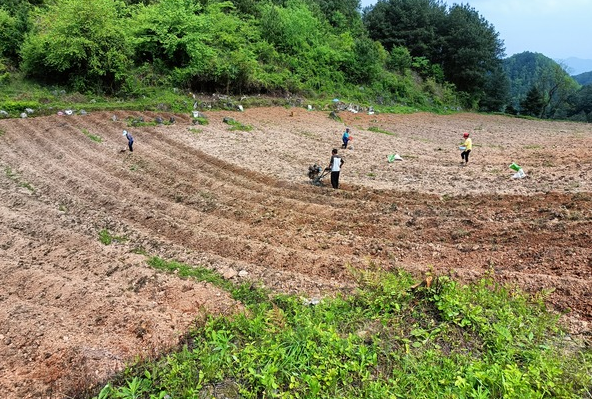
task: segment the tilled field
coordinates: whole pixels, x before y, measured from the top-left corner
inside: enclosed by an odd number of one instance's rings
[[[208,126],[193,125],[189,115],[174,115],[177,123],[167,126],[127,127],[126,117],[169,120],[170,114],[130,112],[98,113],[82,116],[54,116],[0,121],[0,391],[9,398],[61,397],[101,381],[138,356],[152,356],[174,346],[193,322],[203,314],[228,314],[241,309],[228,295],[207,284],[188,281],[153,270],[146,263],[149,255],[208,267],[235,281],[257,281],[276,291],[319,297],[354,288],[348,268],[406,269],[419,277],[428,272],[468,281],[488,276],[531,292],[547,290],[549,307],[562,313],[568,329],[590,341],[592,312],[592,124],[539,121],[471,114],[444,116],[421,113],[410,115],[370,115],[341,112],[344,123],[331,120],[326,111],[277,108],[248,109],[244,112],[207,112]],[[339,191],[330,188],[328,176],[321,187],[311,185],[306,174],[311,163],[328,164],[331,148],[338,147],[345,124],[352,129],[351,149],[341,150],[345,159]],[[458,147],[463,132],[470,132],[474,143],[470,165],[461,167]],[[222,119],[228,116],[253,127],[252,131],[231,131]],[[134,153],[127,152],[122,130],[129,129],[136,139]],[[513,180],[509,163],[520,163],[528,177]],[[108,246],[98,241],[101,230],[120,238]],[[398,152],[404,161],[387,162],[387,156]]]

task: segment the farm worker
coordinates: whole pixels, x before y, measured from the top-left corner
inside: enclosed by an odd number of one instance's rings
[[[133,137],[130,132],[126,131],[128,130],[123,130],[123,136],[127,138],[128,140],[128,145],[130,152],[133,152],[133,145],[134,141]]]
[[[342,136],[342,142],[343,140],[342,148],[345,149],[347,148],[348,142],[350,139],[350,130],[351,129],[347,128],[346,129]]]
[[[331,170],[331,183],[333,188],[338,190],[340,170],[344,162],[343,158],[337,154],[338,150],[333,148],[329,166],[325,169]]]
[[[464,140],[463,146],[465,147],[461,154],[461,164],[463,164],[463,160],[465,164],[468,164],[469,160],[469,155],[471,151],[472,147],[472,140],[469,136],[469,133],[464,132],[463,137],[465,141]]]

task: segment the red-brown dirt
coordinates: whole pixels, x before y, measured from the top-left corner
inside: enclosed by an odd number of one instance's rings
[[[189,281],[156,271],[147,265],[148,255],[208,267],[235,281],[259,281],[272,290],[316,297],[354,288],[348,268],[405,269],[420,277],[425,273],[447,274],[467,282],[487,275],[530,292],[549,290],[548,307],[565,315],[561,318],[570,331],[590,340],[592,313],[592,124],[540,121],[466,113],[444,116],[422,113],[403,115],[340,113],[343,123],[329,119],[327,111],[275,108],[206,112],[210,125],[193,125],[189,115],[176,115],[175,125],[128,128],[125,117],[170,118],[170,113],[128,112],[98,112],[83,116],[52,116],[0,121],[0,392],[6,398],[61,397],[104,380],[139,356],[152,356],[174,346],[200,314],[228,314],[241,309],[227,294],[207,284]],[[345,159],[339,191],[331,189],[328,176],[321,187],[311,185],[306,173],[310,164],[328,165],[331,147],[339,147],[345,124],[352,129],[351,149],[340,150]],[[464,132],[470,132],[474,145],[469,165],[461,167],[458,146]],[[221,120],[227,116],[254,127],[252,131],[233,131]],[[127,145],[121,130],[129,129],[136,139],[134,153],[122,151]],[[512,179],[509,163],[518,162],[527,174],[525,179]],[[106,246],[99,241],[100,230],[125,238]],[[387,162],[387,156],[398,152],[404,161]]]

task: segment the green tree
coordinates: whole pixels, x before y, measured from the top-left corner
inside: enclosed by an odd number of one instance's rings
[[[129,68],[129,50],[123,28],[124,22],[121,16],[125,11],[124,3],[111,0],[58,0],[39,10],[35,14],[33,31],[29,34],[22,47],[22,69],[27,75],[37,78],[72,85],[76,90],[85,91],[91,89],[101,91],[116,91],[125,79]]]
[[[498,38],[498,34],[493,27],[472,8],[467,5],[454,5],[450,9],[444,24],[440,28],[440,33],[445,43],[439,61],[443,68],[447,80],[455,84],[458,90],[468,93],[476,104],[486,96],[485,90],[488,76],[493,78],[500,75],[504,50],[502,43]]]
[[[0,0],[0,56],[4,56],[8,60],[15,66],[19,64],[19,53],[21,45],[27,33],[30,29],[29,14],[30,10],[36,5],[43,3],[43,0],[35,1],[9,0]]]
[[[392,71],[403,74],[412,67],[413,58],[406,47],[398,46],[392,48],[390,52],[390,56],[387,62],[387,68]]]
[[[379,79],[388,58],[388,52],[386,52],[380,43],[367,38],[361,38],[354,41],[352,57],[348,57],[345,62],[346,66],[347,76],[349,81],[358,84],[370,84]]]
[[[360,0],[314,0],[318,5],[325,18],[330,22],[332,26],[343,31],[350,31],[356,35],[362,35],[365,33],[359,10],[360,10],[361,4]]]
[[[135,60],[140,64],[146,62],[155,63],[162,67],[163,72],[174,68],[186,66],[191,57],[189,53],[188,47],[192,40],[202,41],[209,38],[206,31],[207,27],[203,18],[198,18],[203,9],[199,1],[175,0],[163,0],[153,5],[139,5],[133,9],[129,29]],[[204,32],[203,37],[195,37],[196,32]]]
[[[363,19],[365,25],[371,38],[380,42],[389,52],[395,47],[402,46],[408,48],[410,53],[413,57],[425,57],[432,62],[442,46],[442,42],[437,29],[442,25],[446,15],[446,6],[442,4],[440,0],[379,0],[373,7],[364,14]]]
[[[304,1],[289,0],[285,8],[269,4],[263,7],[261,22],[262,38],[272,44],[282,54],[283,60],[295,78],[300,82],[306,82],[306,86],[312,90],[333,91],[338,87],[342,87],[346,80],[344,73],[353,54],[354,41],[349,32],[336,34],[327,22],[316,17],[313,12]]]
[[[490,96],[503,97],[502,93],[491,92],[488,80],[500,76],[501,61],[504,53],[503,45],[493,27],[472,8],[467,5],[454,5],[448,10],[440,0],[379,0],[375,6],[365,12],[363,19],[371,38],[380,41],[390,52],[393,48],[406,47],[413,58],[413,67],[423,78],[431,78],[437,81],[445,80],[454,84],[458,90],[465,92],[469,107],[474,107],[482,100]]]
[[[545,69],[539,78],[538,82],[538,86],[542,92],[545,104],[539,118],[547,117],[556,118],[559,114],[563,114],[563,109],[566,105],[567,99],[577,91],[579,86],[571,76],[565,71],[563,67],[555,63],[549,68]]]
[[[15,49],[19,48],[19,38],[23,36],[18,32],[17,23],[18,25],[17,19],[10,15],[8,11],[3,8],[0,8],[0,57],[14,57],[16,54]]]
[[[138,64],[150,64],[161,74],[169,73],[174,84],[197,90],[237,92],[275,88],[283,71],[275,69],[277,54],[269,43],[261,39],[260,30],[250,19],[242,20],[235,11],[232,2],[214,2],[204,7],[199,0],[163,0],[155,5],[137,7],[134,11],[130,30]]]
[[[530,90],[527,93],[526,97],[521,101],[520,106],[521,109],[520,112],[523,115],[539,117],[544,110],[545,104],[544,94],[536,86],[532,86]]]
[[[480,110],[488,112],[503,112],[506,108],[509,102],[510,81],[501,66],[486,74],[484,88],[484,95],[479,104]],[[506,111],[509,113],[515,112],[511,108]]]
[[[574,120],[588,122],[592,122],[592,83],[581,87],[578,91],[570,96],[567,100],[568,107],[566,109],[565,117],[571,120]]]

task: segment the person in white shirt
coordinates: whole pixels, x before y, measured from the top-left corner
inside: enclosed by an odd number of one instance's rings
[[[338,149],[334,149],[333,148],[329,166],[326,168],[331,170],[331,183],[333,188],[338,189],[339,184],[339,180],[340,170],[344,162],[343,158],[338,154]]]

